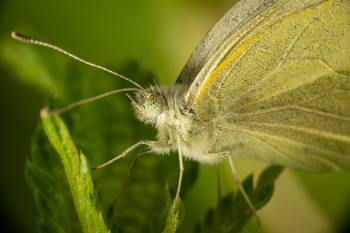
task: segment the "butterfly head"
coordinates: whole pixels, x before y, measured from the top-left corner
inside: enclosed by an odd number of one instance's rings
[[[160,88],[156,86],[152,86],[148,88],[141,91],[136,92],[134,98],[131,98],[133,108],[135,112],[137,118],[142,122],[152,124],[156,124],[160,116],[166,111],[167,107],[167,101]]]

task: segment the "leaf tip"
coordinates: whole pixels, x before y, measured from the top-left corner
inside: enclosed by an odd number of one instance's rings
[[[46,107],[44,108],[40,111],[40,115],[42,119],[43,119],[47,118],[50,114],[49,113],[49,109]]]

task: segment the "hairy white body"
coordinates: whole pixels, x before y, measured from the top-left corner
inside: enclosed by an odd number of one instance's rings
[[[142,121],[143,117],[150,119],[144,122],[154,125],[158,132],[157,137],[157,141],[149,142],[148,144],[153,152],[160,154],[167,154],[172,151],[176,152],[179,148],[183,156],[186,158],[200,162],[212,164],[218,162],[222,156],[217,154],[221,152],[216,143],[218,133],[212,122],[204,122],[199,119],[185,107],[184,100],[186,92],[186,87],[182,85],[178,84],[173,86],[149,87],[149,91],[157,93],[152,93],[150,96],[161,94],[164,99],[166,100],[161,108],[163,112],[157,112],[153,107],[138,108],[135,102],[134,107],[137,115]],[[154,105],[155,103],[150,103],[146,101],[146,104]],[[178,148],[177,138],[180,139]]]

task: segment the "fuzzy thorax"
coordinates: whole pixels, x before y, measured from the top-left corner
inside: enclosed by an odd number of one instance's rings
[[[153,145],[151,149],[155,152],[162,154],[177,150],[177,140],[178,136],[183,140],[186,133],[191,131],[191,124],[188,122],[192,120],[187,114],[183,102],[185,90],[181,85],[175,85],[173,86],[152,86],[144,90],[138,92],[132,100],[132,104],[137,118],[142,122],[153,125],[158,130],[157,139],[157,143]]]
[[[170,115],[168,114],[173,111],[175,112],[182,111],[181,109],[184,109],[183,102],[183,93],[182,88],[179,88],[179,86],[151,86],[143,91],[138,91],[133,99],[132,104],[135,113],[137,118],[142,122],[147,124],[151,124],[157,126],[163,122],[165,117]]]
[[[138,92],[132,100],[132,104],[137,118],[142,122],[153,125],[158,130],[157,138],[158,140],[153,142],[150,146],[150,149],[157,154],[166,154],[172,151],[177,151],[180,149],[184,157],[204,163],[214,163],[218,161],[218,156],[208,153],[211,151],[212,141],[210,137],[211,133],[208,127],[196,119],[195,114],[190,111],[184,104],[184,96],[186,89],[180,85],[175,85],[173,86],[160,86],[162,87],[153,86]],[[181,139],[178,144],[177,139]]]

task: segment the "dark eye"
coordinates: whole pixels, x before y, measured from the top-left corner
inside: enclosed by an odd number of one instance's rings
[[[146,97],[143,93],[138,93],[135,98],[135,102],[140,106],[145,106],[146,102],[148,101]]]

